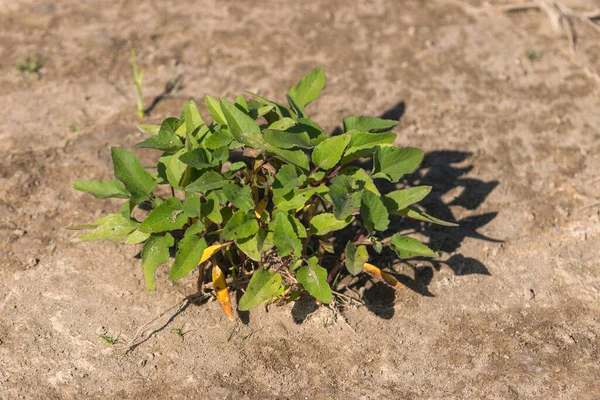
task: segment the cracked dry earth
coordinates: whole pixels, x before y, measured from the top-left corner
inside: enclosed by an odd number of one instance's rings
[[[279,2],[221,1],[0,1],[0,234],[0,399],[188,399],[600,399],[600,87],[600,36],[589,25],[577,24],[579,48],[573,57],[564,32],[555,31],[545,14],[534,10],[507,14],[494,7],[509,2],[388,0]],[[129,55],[133,45],[144,73],[144,95],[147,104],[179,73],[184,77],[182,88],[159,102],[147,120],[154,123],[179,112],[184,101],[191,98],[202,104],[203,95],[230,96],[249,89],[277,99],[310,68],[323,64],[328,76],[328,88],[307,111],[331,132],[345,116],[356,114],[399,118],[397,143],[424,148],[428,157],[413,181],[434,185],[433,197],[423,205],[438,216],[460,222],[460,228],[422,227],[421,235],[441,252],[437,262],[420,260],[389,267],[407,287],[394,293],[382,284],[361,277],[363,307],[347,307],[337,313],[305,303],[252,311],[247,321],[228,322],[215,301],[176,312],[182,299],[195,292],[195,276],[170,284],[164,268],[159,271],[157,293],[146,293],[136,247],[112,243],[71,244],[75,233],[62,228],[71,224],[87,222],[116,209],[117,201],[99,201],[70,189],[74,179],[108,179],[113,175],[109,151],[111,144],[130,148],[144,136],[137,131]],[[33,54],[44,62],[39,76],[19,72],[14,64]],[[596,0],[564,1],[575,11],[600,8]],[[103,332],[119,337],[113,347],[97,338]],[[540,59],[529,61],[527,50],[544,50]],[[150,162],[154,153],[139,151],[143,160]],[[172,328],[183,328],[184,341],[172,332]],[[127,343],[139,344],[124,355]]]

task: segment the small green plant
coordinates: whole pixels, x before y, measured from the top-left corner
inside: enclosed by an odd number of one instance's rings
[[[21,61],[17,63],[16,67],[19,71],[23,73],[27,73],[35,75],[40,78],[40,71],[43,66],[43,63],[37,57],[33,56],[28,56],[25,61]]]
[[[395,232],[389,227],[393,218],[407,218],[450,226],[455,225],[429,216],[415,205],[429,194],[431,186],[403,187],[383,194],[377,182],[399,183],[402,177],[416,171],[425,154],[417,148],[394,146],[396,134],[389,131],[398,121],[353,116],[343,119],[343,133],[332,137],[306,115],[306,106],[318,97],[326,82],[323,68],[316,68],[300,80],[287,94],[288,106],[249,92],[250,100],[238,95],[235,103],[206,95],[205,102],[213,121],[205,122],[193,101],[186,102],[180,118],[167,118],[158,126],[145,125],[141,128],[152,135],[136,146],[161,151],[155,172],[148,172],[133,153],[115,146],[111,151],[116,181],[74,181],[73,188],[100,198],[120,198],[126,200],[119,213],[109,214],[90,224],[70,228],[91,230],[77,239],[83,241],[99,239],[124,240],[126,244],[145,243],[141,252],[143,273],[148,291],[156,290],[156,269],[169,261],[171,248],[175,247],[176,255],[169,272],[169,279],[180,280],[198,267],[202,283],[206,265],[211,265],[213,288],[226,315],[233,318],[227,286],[247,287],[237,306],[241,312],[271,301],[290,302],[307,293],[322,303],[332,302],[331,282],[335,281],[343,265],[352,276],[366,272],[396,287],[402,286],[393,278],[368,261],[388,247],[401,259],[436,256],[430,248],[416,239]],[[143,220],[131,216],[134,208],[142,204],[151,210]],[[230,286],[226,280],[226,273],[231,277]]]
[[[138,118],[141,120],[144,118],[145,113],[143,104],[142,85],[143,74],[144,70],[138,70],[136,59],[135,51],[136,50],[132,49],[131,54],[131,61],[135,87],[136,87],[137,111]]]
[[[182,328],[172,328],[170,332],[177,336],[183,341],[184,339],[184,333]]]
[[[534,50],[529,49],[527,50],[526,51],[526,55],[530,62],[533,62],[540,60],[543,54],[543,50],[542,49]]]
[[[111,335],[104,334],[100,334],[98,337],[98,338],[111,346],[114,345],[117,341],[117,337],[115,337]]]

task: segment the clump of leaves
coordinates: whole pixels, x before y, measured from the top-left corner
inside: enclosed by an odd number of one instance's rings
[[[287,94],[287,106],[250,92],[248,99],[238,95],[235,102],[206,96],[205,102],[213,122],[205,122],[193,101],[185,102],[181,118],[166,118],[159,127],[144,125],[143,129],[152,135],[136,146],[161,151],[155,172],[148,172],[132,152],[115,146],[111,150],[116,181],[75,181],[73,187],[99,198],[126,198],[120,213],[110,214],[90,224],[70,228],[91,230],[77,239],[83,241],[98,239],[125,240],[126,244],[145,243],[141,252],[143,273],[148,291],[156,290],[155,272],[160,265],[169,262],[171,247],[176,255],[169,272],[169,279],[180,280],[199,267],[202,282],[205,268],[211,266],[213,287],[226,315],[233,319],[228,287],[247,287],[238,304],[239,310],[247,310],[269,301],[293,301],[305,292],[324,304],[332,301],[331,283],[343,265],[352,276],[366,271],[394,286],[400,286],[396,279],[368,262],[373,255],[388,246],[402,259],[420,256],[433,257],[435,252],[418,240],[388,230],[392,218],[405,217],[445,225],[453,225],[430,216],[414,205],[430,193],[430,186],[405,187],[383,194],[377,182],[397,183],[403,176],[416,170],[423,159],[423,152],[416,148],[394,146],[396,135],[389,131],[398,121],[364,117],[348,117],[343,120],[343,133],[331,137],[306,114],[306,106],[318,97],[326,82],[323,69],[318,67],[302,78]],[[142,221],[132,216],[134,207],[151,210]]]
[[[526,55],[530,62],[533,62],[540,60],[543,54],[543,50],[541,49],[539,49],[535,50],[529,49],[527,50],[526,51]]]
[[[35,75],[40,79],[40,71],[43,66],[43,62],[34,56],[29,56],[23,61],[21,61],[16,64],[16,67],[20,72]]]

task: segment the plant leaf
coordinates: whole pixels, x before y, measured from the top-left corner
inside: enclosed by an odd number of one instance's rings
[[[130,233],[138,228],[140,224],[136,221],[126,217],[121,214],[110,214],[88,225],[68,227],[71,229],[93,229],[93,230],[73,240],[79,242],[94,240],[106,240],[117,241],[122,239]]]
[[[363,270],[368,273],[382,280],[389,285],[397,289],[400,289],[404,287],[398,280],[391,275],[383,271],[377,267],[366,262],[363,266]]]
[[[155,290],[156,287],[155,272],[158,266],[167,262],[170,254],[169,249],[174,243],[173,237],[168,233],[161,235],[151,235],[146,242],[141,254],[142,260],[142,267],[147,289],[151,292]]]
[[[195,192],[204,193],[210,190],[219,189],[226,185],[229,181],[225,179],[218,173],[214,171],[207,171],[202,174],[197,180],[191,183],[185,187],[185,192]]]
[[[187,133],[193,133],[195,129],[204,124],[204,122],[200,114],[194,101],[190,100],[185,102],[183,108],[183,118],[185,121]]]
[[[227,240],[232,240],[248,238],[258,232],[258,223],[253,214],[249,214],[243,211],[238,210],[227,223],[223,229],[222,234],[223,238]]]
[[[174,133],[167,132],[162,130],[157,134],[159,135],[152,136],[141,142],[135,145],[135,147],[140,148],[150,148],[164,151],[169,152],[174,152],[184,147],[184,146],[179,137]]]
[[[245,143],[243,136],[244,133],[254,133],[261,134],[260,126],[249,116],[239,109],[233,104],[226,99],[222,98],[220,102],[221,108],[226,119],[228,128],[233,136],[238,142]]]
[[[434,217],[428,214],[414,206],[409,206],[409,207],[392,213],[395,215],[404,216],[410,218],[426,222],[428,222],[444,226],[454,227],[459,226],[459,224],[442,220]]]
[[[142,232],[138,229],[137,229],[131,233],[127,238],[124,243],[127,244],[137,244],[143,242],[150,237],[151,234]]]
[[[202,216],[201,206],[201,202],[199,196],[193,193],[188,193],[183,203],[182,207],[187,216],[193,218]]]
[[[395,191],[386,194],[383,198],[383,202],[390,213],[393,212],[402,210],[413,204],[417,203],[426,197],[430,192],[432,188],[431,186],[419,186]]]
[[[364,132],[379,132],[387,130],[393,127],[399,123],[399,121],[391,120],[370,117],[354,116],[344,118],[343,122],[344,128],[344,132],[347,132],[353,129]]]
[[[219,163],[218,160],[215,160],[209,151],[203,148],[197,148],[181,155],[179,158],[180,161],[195,168],[200,170],[205,169],[212,168],[220,164]]]
[[[187,221],[188,217],[183,211],[183,206],[180,200],[174,197],[170,197],[149,213],[146,219],[142,223],[140,230],[146,233],[154,233],[179,229],[183,227]]]
[[[301,285],[314,297],[318,300],[326,304],[330,303],[332,299],[332,294],[331,289],[327,282],[327,270],[317,264],[317,257],[313,257],[308,260],[308,265],[301,267],[296,273],[296,278]]]
[[[322,142],[315,146],[312,153],[312,162],[317,167],[324,170],[328,170],[334,167],[341,159],[341,157],[346,147],[350,140],[350,135],[346,134],[330,137],[322,141]]]
[[[296,147],[304,148],[307,149],[313,147],[311,140],[307,132],[298,132],[298,133],[280,130],[265,129],[267,130],[263,130],[263,134],[267,142],[279,148],[286,149],[290,149]]]
[[[305,106],[316,99],[319,95],[321,91],[325,86],[326,82],[326,76],[323,67],[316,67],[306,75],[293,87],[288,91],[287,95],[292,98],[298,107],[302,110],[304,110]]]
[[[228,201],[234,206],[239,209],[247,213],[254,208],[254,202],[250,192],[250,186],[247,185],[243,187],[241,187],[233,183],[229,183],[223,187],[223,192]]]
[[[169,272],[169,279],[174,280],[178,280],[184,277],[189,273],[197,266],[201,264],[201,258],[207,247],[206,240],[195,235],[185,235],[179,242],[175,261]]]
[[[344,228],[352,222],[354,218],[350,216],[343,220],[339,220],[331,213],[321,213],[312,218],[310,222],[310,229],[309,233],[315,235],[321,236],[334,231],[340,230]]]
[[[302,241],[299,239],[292,223],[289,219],[287,213],[279,211],[274,213],[275,219],[273,232],[274,238],[274,242],[277,247],[277,252],[280,257],[284,257],[293,252],[296,257],[300,257],[302,254]]]
[[[299,186],[303,185],[306,180],[306,176],[304,174],[298,175],[295,167],[291,165],[286,164],[281,167],[277,173],[274,180],[272,188],[274,197],[281,197],[286,195],[290,192],[295,188]]]
[[[361,245],[357,247],[350,241],[346,244],[345,253],[346,258],[345,263],[347,269],[351,274],[355,276],[359,274],[363,270],[363,266],[369,259],[367,248],[365,246]]]
[[[73,188],[76,190],[88,193],[98,199],[111,198],[129,198],[130,196],[129,192],[125,189],[119,181],[115,180],[98,181],[94,180],[80,180],[72,182]]]
[[[257,306],[263,302],[272,299],[277,293],[281,287],[282,279],[281,275],[261,268],[254,272],[250,280],[246,291],[238,303],[238,309],[242,311],[247,311]]]
[[[349,216],[360,207],[361,201],[361,196],[360,192],[350,192],[347,187],[339,184],[334,184],[329,187],[329,193],[333,206],[333,214],[337,219],[342,220]]]
[[[388,211],[379,197],[370,191],[367,190],[363,191],[361,199],[360,212],[361,217],[365,226],[369,232],[378,231],[385,231],[388,227],[390,221],[389,220]]]
[[[436,255],[430,248],[416,239],[405,236],[398,234],[394,234],[390,241],[390,246],[397,254],[399,258],[403,259],[412,258],[418,256],[435,257]]]
[[[145,171],[137,157],[132,153],[124,149],[116,147],[111,147],[111,154],[114,166],[114,173],[117,179],[123,183],[125,187],[131,195],[131,199],[135,204],[139,204],[149,198],[157,183],[150,173]]]
[[[206,202],[201,204],[201,215],[207,217],[211,221],[217,224],[221,224],[223,222],[223,218],[219,208],[220,202],[217,193],[213,191],[205,197]]]
[[[235,242],[236,246],[250,258],[255,261],[261,261],[262,257],[262,253],[264,242],[266,238],[267,234],[263,229],[259,229],[256,234],[248,238],[240,239],[236,239]]]
[[[227,121],[219,103],[216,99],[211,96],[207,95],[205,98],[205,103],[209,112],[215,121],[222,125],[227,125]]]
[[[212,277],[213,285],[217,295],[217,299],[222,307],[224,313],[230,320],[234,320],[234,316],[229,295],[229,293],[223,272],[218,265],[214,264],[212,268]]]
[[[376,150],[373,161],[373,171],[372,178],[383,178],[396,183],[403,175],[411,173],[415,171],[423,160],[424,154],[422,150],[416,148],[406,147],[402,148],[392,147],[381,147]]]

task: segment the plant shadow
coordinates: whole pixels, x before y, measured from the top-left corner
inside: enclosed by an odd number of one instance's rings
[[[377,183],[383,195],[404,186],[411,187],[423,185],[432,186],[432,191],[419,205],[425,212],[443,220],[458,224],[458,227],[447,227],[405,218],[392,218],[386,237],[396,232],[405,232],[423,235],[428,239],[429,246],[438,253],[455,253],[467,237],[499,244],[503,241],[480,234],[478,230],[488,224],[497,216],[498,212],[490,212],[467,217],[457,220],[453,214],[451,208],[457,206],[470,211],[476,210],[499,184],[498,180],[486,181],[467,176],[473,169],[470,152],[453,150],[440,150],[426,153],[420,168],[413,173],[404,177],[398,185],[379,179]],[[373,263],[398,280],[401,284],[422,296],[433,297],[429,286],[435,274],[443,266],[450,268],[457,277],[472,274],[491,275],[487,267],[479,260],[459,254],[452,255],[447,260],[413,259],[402,262],[403,270],[409,269],[406,273],[398,273],[392,268],[398,264],[396,254],[389,247],[380,254],[371,253]],[[384,319],[389,319],[394,315],[395,289],[365,273],[355,278],[344,272],[339,281],[353,292],[361,295],[360,299],[371,312]],[[382,114],[380,118],[400,120],[406,109],[405,102],[400,102]],[[362,168],[371,168],[371,163],[358,163]],[[342,128],[336,128],[332,134],[340,133]]]

